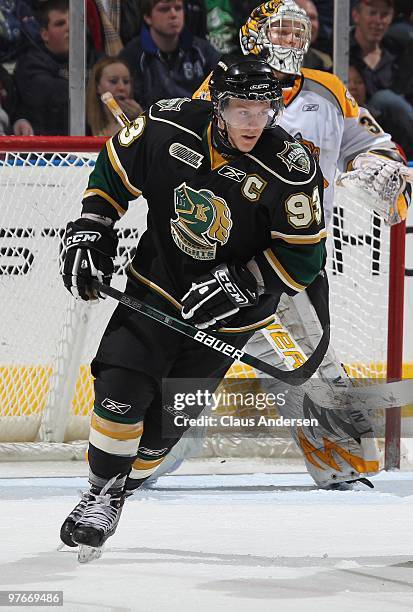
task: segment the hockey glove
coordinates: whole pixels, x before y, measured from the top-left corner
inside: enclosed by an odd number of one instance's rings
[[[376,211],[388,225],[394,225],[405,219],[407,215],[407,210],[412,198],[412,190],[413,174],[404,164],[373,152],[359,154],[353,161],[353,170],[342,174],[336,182],[338,186],[346,188],[340,195],[363,203],[365,207]]]
[[[67,225],[64,241],[63,264],[63,280],[66,287],[76,299],[93,300],[103,297],[89,286],[92,279],[98,280],[109,285],[114,269],[113,259],[116,255],[118,240],[116,233],[112,227],[106,226],[102,223],[88,219],[81,218]]]
[[[190,320],[199,330],[215,326],[218,321],[222,321],[235,314],[243,307],[257,305],[259,295],[257,281],[255,277],[244,265],[236,264],[229,265],[221,264],[192,284],[191,288],[182,299],[182,317]]]

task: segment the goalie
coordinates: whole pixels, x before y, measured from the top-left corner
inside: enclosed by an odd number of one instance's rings
[[[255,9],[240,30],[240,43],[243,53],[264,58],[282,83],[285,108],[280,124],[287,131],[306,146],[319,161],[324,178],[324,210],[326,225],[330,222],[333,211],[334,188],[340,189],[341,199],[355,199],[380,214],[387,224],[393,225],[405,219],[412,195],[412,178],[402,156],[389,135],[383,131],[367,110],[359,107],[342,82],[334,75],[301,67],[311,39],[311,23],[305,11],[291,0],[273,0],[262,4]],[[363,411],[354,410],[350,413],[336,415],[330,410],[324,426],[307,431],[293,427],[292,435],[304,456],[309,473],[321,488],[351,488],[354,482],[379,471],[379,456],[370,416]],[[313,351],[319,335],[320,323],[312,306],[315,294],[326,289],[323,279],[320,275],[314,283],[294,297],[284,294],[276,311],[284,330],[302,351],[300,359],[305,360]],[[273,327],[255,334],[246,347],[248,352],[279,366],[283,358],[274,339]],[[338,385],[348,385],[347,375],[331,346],[319,370],[319,375],[329,384],[333,381]],[[297,238],[287,234],[278,234],[277,239],[280,244],[293,245]],[[208,78],[195,94],[195,98],[209,98]],[[182,458],[178,445],[173,451],[175,464]],[[307,404],[306,410],[315,410],[314,406]]]

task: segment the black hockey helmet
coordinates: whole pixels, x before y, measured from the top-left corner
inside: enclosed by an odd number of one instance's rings
[[[209,85],[211,97],[214,107],[214,113],[217,118],[223,119],[223,109],[230,98],[259,101],[268,101],[270,104],[267,123],[264,127],[269,128],[273,127],[278,123],[284,107],[281,86],[267,62],[252,55],[246,56],[239,54],[230,54],[222,56],[212,74]]]

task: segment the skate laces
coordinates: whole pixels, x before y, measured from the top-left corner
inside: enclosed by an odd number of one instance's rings
[[[80,489],[78,492],[81,498],[79,502],[71,512],[68,517],[76,522],[81,518],[88,502],[90,498],[90,491],[82,492]]]
[[[89,525],[96,528],[100,528],[104,531],[111,527],[117,518],[118,512],[118,507],[114,507],[111,503],[112,501],[120,499],[122,493],[120,490],[118,494],[113,494],[107,493],[111,486],[117,479],[118,475],[116,475],[103,487],[99,494],[88,492],[89,499],[87,502],[86,507],[80,522],[84,525]]]

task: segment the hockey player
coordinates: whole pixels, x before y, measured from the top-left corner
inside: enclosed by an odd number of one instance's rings
[[[319,161],[324,178],[324,211],[327,226],[332,217],[334,189],[337,169],[341,172],[340,180],[342,197],[355,198],[380,214],[388,224],[395,224],[406,218],[407,208],[411,199],[411,184],[407,181],[404,160],[389,135],[384,132],[367,110],[359,107],[342,82],[335,76],[325,72],[300,68],[311,41],[311,23],[304,10],[291,0],[271,0],[255,8],[240,31],[240,44],[243,52],[266,60],[282,83],[285,109],[279,124],[308,148]],[[351,488],[351,482],[363,476],[376,474],[379,469],[378,451],[369,417],[356,409],[353,413],[337,415],[331,410],[323,428],[307,430],[292,427],[292,435],[303,453],[309,473],[321,488]],[[302,360],[313,351],[319,332],[319,323],[311,307],[311,294],[320,290],[318,278],[316,283],[295,297],[288,295],[282,296],[277,312],[279,318],[303,353],[296,355]],[[277,364],[281,361],[272,329],[268,328],[256,334],[248,345],[248,352]],[[331,347],[319,369],[320,376],[326,380],[346,384],[346,374]],[[195,94],[195,98],[209,99],[208,78]],[[279,236],[279,240],[291,245],[291,235]],[[178,461],[180,457],[178,449],[174,450]]]
[[[117,242],[114,224],[127,211],[128,203],[142,193],[148,202],[148,229],[142,236],[129,271],[127,292],[164,311],[177,314],[201,328],[214,328],[219,339],[231,338],[231,344],[242,348],[254,331],[271,321],[281,293],[296,294],[313,281],[325,264],[325,232],[322,206],[323,180],[317,163],[301,145],[277,125],[282,113],[282,95],[279,83],[268,64],[259,58],[239,56],[221,59],[211,78],[212,103],[184,98],[159,101],[106,144],[97,161],[84,196],[81,218],[67,225],[63,273],[64,284],[75,297],[87,300],[99,297],[91,286],[91,278],[110,281]],[[90,489],[62,525],[61,538],[68,546],[79,544],[89,560],[90,547],[99,549],[116,528],[125,497],[139,487],[164,459],[183,432],[166,433],[161,397],[161,378],[222,378],[232,360],[216,353],[119,304],[108,325],[91,368],[95,379],[95,400],[89,442]],[[275,238],[281,233],[295,237],[288,245]],[[306,225],[299,222],[305,213]]]

